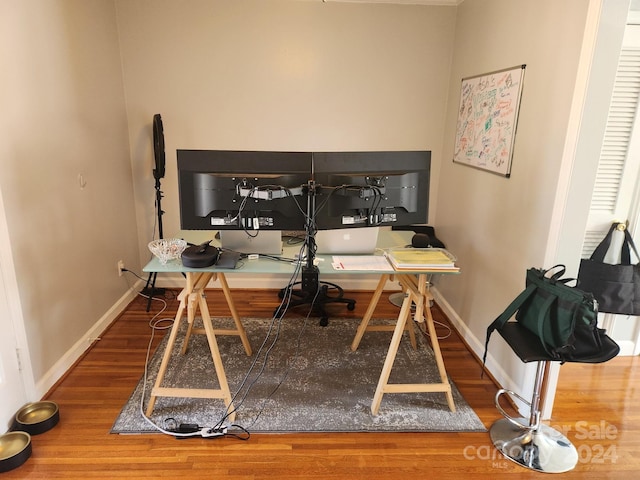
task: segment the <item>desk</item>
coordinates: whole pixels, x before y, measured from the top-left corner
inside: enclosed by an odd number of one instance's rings
[[[180,303],[146,412],[150,416],[157,397],[162,396],[222,399],[230,412],[234,411],[232,401],[215,335],[238,335],[248,356],[252,354],[251,347],[233,301],[225,275],[246,274],[256,275],[275,274],[293,274],[295,266],[289,263],[263,259],[246,261],[240,269],[231,270],[212,267],[200,269],[183,267],[180,261],[169,262],[164,266],[155,257],[144,267],[144,272],[169,273],[182,273],[186,276],[185,286],[179,297]],[[384,393],[437,392],[445,393],[450,411],[456,411],[430,310],[430,294],[427,287],[427,276],[435,272],[420,270],[386,271],[334,270],[331,265],[331,256],[317,256],[325,261],[319,262],[320,275],[335,274],[375,274],[381,276],[367,310],[358,328],[350,348],[355,351],[366,331],[381,330],[392,330],[393,334],[371,407],[372,414],[377,415]],[[187,313],[188,330],[182,348],[185,353],[191,333],[205,333],[207,337],[220,389],[179,389],[162,387],[162,382],[178,332],[180,322],[184,321],[185,309]],[[403,333],[408,329],[413,347],[416,348],[415,333],[409,320],[412,303],[416,305],[415,319],[426,324],[441,380],[438,384],[389,384],[388,381]],[[395,325],[384,327],[369,324],[385,285],[388,280],[397,280],[406,294]],[[204,293],[209,281],[219,281],[235,323],[235,330],[217,330],[213,328]],[[378,248],[383,249],[410,244],[411,232],[381,230],[378,241]],[[197,244],[213,238],[215,231],[182,231],[177,236]],[[283,257],[294,258],[300,247],[284,245]],[[202,330],[193,329],[193,321],[199,308],[204,326]],[[231,413],[229,420],[234,421],[235,414]],[[211,245],[219,246],[216,240],[212,240]],[[451,274],[456,272],[438,272]]]

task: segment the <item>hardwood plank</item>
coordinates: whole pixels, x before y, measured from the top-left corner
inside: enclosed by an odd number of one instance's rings
[[[253,434],[247,442],[230,438],[178,440],[158,434],[142,435],[111,435],[108,430],[142,374],[150,332],[149,323],[159,310],[159,302],[153,302],[152,312],[146,313],[146,299],[137,298],[47,396],[60,405],[61,423],[50,431],[33,437],[33,455],[26,464],[15,470],[1,474],[3,479],[173,478],[187,476],[191,479],[222,478],[235,480],[288,479],[355,479],[382,480],[431,477],[441,479],[458,479],[467,475],[480,479],[492,479],[498,474],[511,474],[521,478],[540,478],[540,474],[525,469],[505,459],[493,449],[487,433],[451,433]],[[563,430],[578,448],[581,460],[573,471],[562,475],[563,479],[635,478],[640,467],[640,411],[638,407],[640,371],[638,357],[625,357],[600,365],[565,364],[562,369],[552,425]],[[440,343],[448,374],[487,427],[500,417],[492,401],[497,388],[488,377],[480,378],[480,365],[454,331]],[[275,290],[232,290],[240,317],[269,317],[279,302]],[[366,308],[371,292],[348,292],[347,296],[357,299],[356,309],[351,312],[339,304],[328,308],[337,315],[354,318],[354,331]],[[213,316],[231,315],[220,291],[207,291],[207,302]],[[399,309],[387,301],[385,291],[373,316],[391,318],[397,315]],[[157,318],[171,318],[177,309],[176,292],[167,291],[167,309]],[[447,319],[437,307],[433,308],[434,320],[448,325]],[[166,331],[154,337],[154,349]]]

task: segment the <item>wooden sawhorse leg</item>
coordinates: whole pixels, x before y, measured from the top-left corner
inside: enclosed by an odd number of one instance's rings
[[[407,294],[402,305],[382,370],[372,403],[371,410],[373,415],[377,415],[384,393],[440,392],[445,393],[450,410],[455,413],[455,407],[451,387],[447,375],[429,305],[429,297],[426,291],[427,279],[426,274],[412,275],[404,274],[397,277]],[[389,384],[388,381],[404,330],[411,315],[411,309],[412,301],[416,306],[416,317],[424,315],[441,382],[432,384]]]
[[[363,336],[366,331],[393,331],[396,327],[393,325],[368,325],[371,319],[387,281],[392,280],[392,275],[386,274],[382,274],[363,318],[359,325],[355,336],[351,345],[351,350],[356,351]],[[405,328],[409,333],[411,343],[414,349],[417,349],[417,344],[413,325],[408,321]]]
[[[194,283],[195,289],[203,291],[210,280],[217,280],[219,281],[235,324],[235,329],[214,329],[215,335],[235,335],[240,336],[245,351],[248,356],[252,356],[252,350],[244,328],[234,303],[225,276],[221,273],[209,275],[201,275]],[[190,337],[192,333],[201,334],[206,334],[205,328],[193,328],[193,323],[195,316],[197,305],[197,301],[190,301],[187,308],[187,315],[188,327],[183,344],[182,350],[182,354],[186,353]]]
[[[234,422],[235,414],[232,399],[215,335],[215,333],[240,336],[247,355],[251,355],[251,347],[232,300],[224,274],[211,272],[186,272],[186,286],[179,295],[180,303],[169,337],[168,341],[146,411],[147,417],[152,414],[155,404],[156,398],[160,396],[174,397],[223,399],[229,413],[229,420]],[[188,326],[182,351],[183,355],[191,333],[202,333],[206,334],[220,389],[199,389],[162,387],[162,383],[177,337],[179,328],[186,309]],[[220,281],[235,322],[236,330],[214,330],[204,291],[210,280],[220,280]],[[198,308],[202,317],[203,329],[194,329],[193,324]]]

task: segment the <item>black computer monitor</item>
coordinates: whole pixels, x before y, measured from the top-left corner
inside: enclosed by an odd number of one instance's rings
[[[325,152],[313,153],[313,177],[320,190],[315,199],[315,229],[330,229],[369,226],[401,226],[427,223],[428,217],[431,151],[373,151],[371,152]]]
[[[246,230],[266,229],[271,230],[305,230],[307,199],[301,195],[301,187],[309,182],[311,169],[311,153],[296,152],[240,151],[216,150],[177,150],[177,157],[181,229],[190,230],[221,230],[225,229]]]

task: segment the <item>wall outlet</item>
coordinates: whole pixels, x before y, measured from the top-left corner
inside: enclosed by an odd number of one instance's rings
[[[124,262],[123,260],[119,260],[117,263],[118,272],[118,276],[122,276],[124,272],[125,266],[124,267]]]

